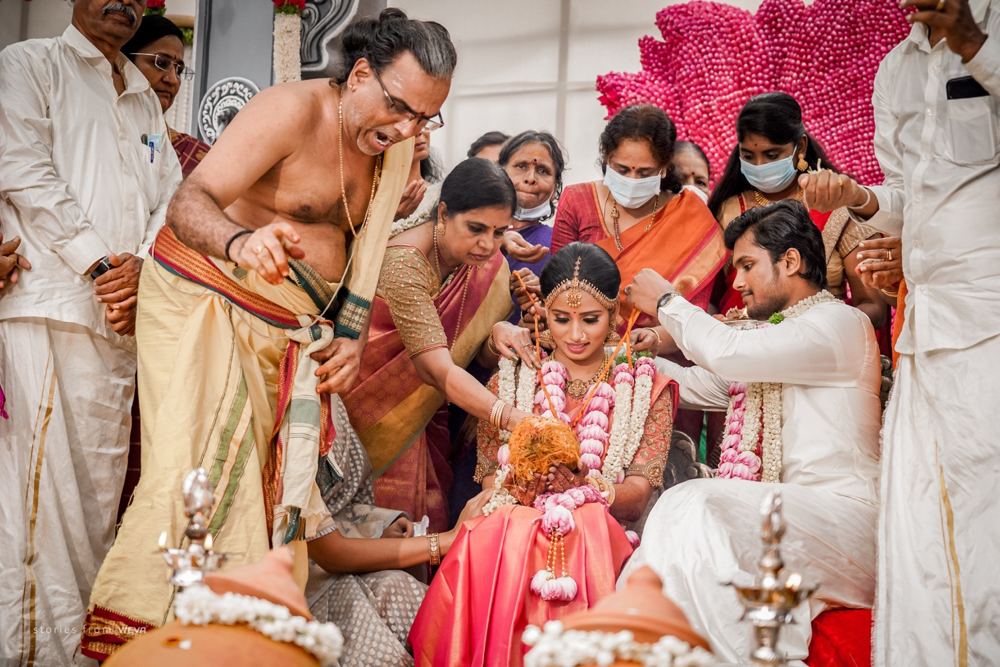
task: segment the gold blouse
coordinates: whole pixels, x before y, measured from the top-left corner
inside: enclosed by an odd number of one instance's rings
[[[437,273],[420,250],[411,246],[400,245],[387,247],[375,296],[383,299],[388,305],[393,322],[410,357],[432,349],[448,347],[448,341],[434,301],[439,295],[443,286]]]

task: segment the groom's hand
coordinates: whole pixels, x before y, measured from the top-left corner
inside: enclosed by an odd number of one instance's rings
[[[332,343],[322,350],[311,355],[314,360],[322,364],[315,374],[325,379],[317,386],[317,393],[345,394],[351,389],[360,369],[361,356],[363,345],[362,341],[346,338],[335,338]]]
[[[628,303],[642,312],[656,317],[657,304],[661,296],[667,293],[675,291],[674,287],[671,282],[664,278],[654,270],[647,268],[638,273],[631,284],[625,287],[625,292]]]

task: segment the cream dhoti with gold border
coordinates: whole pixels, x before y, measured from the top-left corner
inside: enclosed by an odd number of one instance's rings
[[[134,391],[135,351],[133,340],[119,337],[103,338],[84,326],[40,318],[18,318],[0,321],[0,377],[4,378],[10,419],[0,419],[0,528],[0,661],[4,665],[69,665],[78,646],[91,587],[114,536],[114,522],[126,468],[131,403]]]
[[[1000,401],[1000,335],[965,349],[900,355],[893,392],[886,410],[883,438],[881,505],[879,520],[878,589],[875,611],[875,665],[944,667],[1000,664],[1000,570],[995,562],[1000,551],[1000,455],[996,438],[995,412]]]

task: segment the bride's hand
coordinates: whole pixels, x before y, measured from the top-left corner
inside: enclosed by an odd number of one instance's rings
[[[544,478],[546,482],[546,492],[562,493],[572,488],[576,488],[586,483],[586,478],[589,474],[589,469],[584,463],[580,462],[578,472],[574,472],[563,464],[558,464],[549,468],[549,472]]]
[[[512,480],[505,481],[504,486],[508,491],[522,506],[531,507],[536,497],[545,493],[548,481],[546,477],[538,473],[534,473],[532,480],[522,486],[515,485]]]

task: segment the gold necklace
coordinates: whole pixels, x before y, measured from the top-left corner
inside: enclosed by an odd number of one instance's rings
[[[768,199],[758,190],[754,190],[754,197],[759,206],[765,206],[775,203]],[[802,201],[803,197],[803,189],[800,187],[796,195],[793,199],[795,200]]]
[[[357,238],[358,234],[353,223],[347,200],[347,195],[344,178],[344,169],[343,148],[344,136],[342,106],[342,99],[338,102],[339,138],[338,142],[339,156],[340,182],[342,191],[343,204],[353,238]],[[372,187],[368,205],[361,226],[363,228],[367,222],[370,216],[374,197],[381,175],[384,153],[380,153],[376,158],[375,167],[373,175]]]
[[[473,277],[469,276],[464,285],[460,305],[460,309],[454,335],[452,339],[452,346],[457,341],[464,315],[464,311],[469,285],[472,281]],[[435,270],[438,280],[441,280],[441,273],[439,259],[439,252],[437,228],[437,223],[433,223],[432,232],[433,257]],[[449,282],[457,270],[457,269],[449,273],[448,278],[442,283],[441,290]],[[470,270],[475,271],[478,267],[474,267]],[[440,297],[440,290],[438,294]]]
[[[604,358],[601,365],[592,377],[588,381],[576,379],[568,382],[565,390],[567,395],[579,399],[586,395],[589,387],[602,380],[604,374],[608,368],[608,361],[609,355],[605,352]]]
[[[617,207],[617,201],[613,200],[612,208],[610,215],[612,219],[613,235],[616,246],[619,251],[624,250],[620,240],[620,234],[619,221],[620,213]],[[644,232],[649,230],[654,223],[655,219],[655,214],[658,208],[659,192],[654,196],[653,208],[650,214],[651,218],[650,223],[644,228]]]

